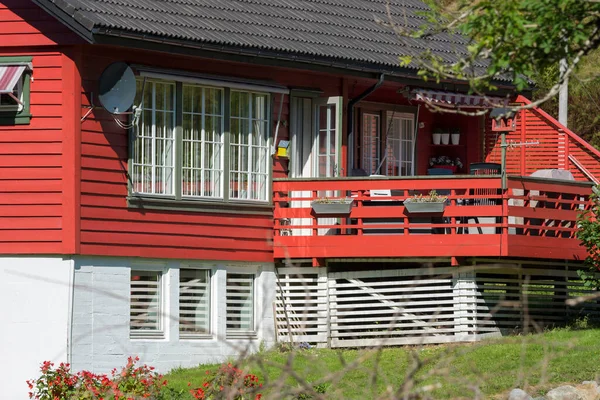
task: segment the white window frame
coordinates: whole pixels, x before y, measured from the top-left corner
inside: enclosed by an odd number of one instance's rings
[[[167,318],[165,317],[167,308],[166,293],[166,284],[165,282],[167,273],[166,268],[162,266],[158,267],[150,266],[133,266],[130,268],[129,279],[129,285],[130,289],[129,294],[129,335],[130,339],[165,339],[166,322]],[[158,322],[158,328],[151,330],[142,330],[132,329],[132,325],[131,312],[133,311],[132,296],[132,275],[137,272],[142,273],[154,273],[158,274],[158,280],[157,287],[159,296],[157,316]]]
[[[333,96],[335,97],[322,98],[316,99],[313,103],[313,117],[314,121],[312,151],[312,176],[314,177],[338,177],[343,175],[343,167],[341,167],[341,136],[343,100],[342,96]],[[325,153],[321,153],[319,140],[322,132],[328,132],[329,136],[333,135],[334,139],[333,145],[329,142],[326,143]],[[328,172],[323,176],[320,172],[320,167],[319,162],[322,157],[327,157],[326,165],[331,167],[331,176],[327,176]],[[328,109],[326,128],[320,127],[320,117],[323,108]],[[331,113],[335,118],[335,124],[331,125]],[[329,159],[333,156],[333,165],[329,165]]]
[[[370,174],[389,176],[414,176],[416,169],[415,161],[416,141],[415,114],[410,112],[385,111],[380,109],[370,107],[361,112],[360,122],[361,124],[361,168],[365,168],[368,161],[364,156],[366,152],[372,152],[372,149],[366,149],[364,138],[364,116],[377,116],[379,124],[379,143],[370,143],[371,146],[377,146],[376,151],[379,155],[377,170]],[[403,126],[408,126],[410,130],[408,133],[411,139],[407,140],[403,139]],[[400,132],[394,132],[390,129],[393,127],[392,120],[397,120],[400,128]],[[402,165],[407,166],[407,174],[402,174]],[[398,154],[394,154],[394,144],[398,145]],[[398,167],[398,175],[395,174],[395,167]],[[404,155],[408,155],[409,162]],[[368,174],[370,171],[365,169]]]
[[[215,292],[214,283],[214,272],[212,268],[206,266],[186,265],[181,265],[179,269],[179,280],[177,288],[178,294],[178,303],[179,321],[178,325],[179,337],[182,339],[201,339],[212,338],[213,328],[213,304],[214,304],[213,300]],[[203,333],[187,332],[181,330],[182,326],[181,301],[182,294],[181,287],[182,284],[181,279],[181,273],[186,270],[191,271],[203,271],[207,274],[208,278],[207,286],[208,290],[207,319],[208,326],[207,331]]]
[[[143,104],[141,117],[134,129],[134,139],[132,142],[132,159],[131,164],[132,169],[133,191],[140,194],[172,197],[175,193],[177,161],[176,135],[176,118],[177,114],[176,99],[177,94],[176,89],[176,85],[171,82],[155,80],[148,80],[144,89],[144,93],[151,90],[152,105]],[[172,117],[172,126],[171,139],[163,138],[157,136],[157,129],[156,118],[159,113],[169,114],[172,112],[164,109],[156,110],[156,84],[160,85],[171,86],[173,91],[173,98],[170,100],[173,106]],[[167,188],[164,193],[157,192],[156,189],[158,173],[158,169],[164,170],[168,168],[172,169],[170,181],[170,188]],[[170,155],[164,154],[167,159],[163,160],[164,164],[157,163],[156,151],[157,147],[161,141],[165,144],[172,141]],[[145,179],[144,170],[149,168],[151,171],[150,180],[151,190],[136,190],[136,185],[140,185],[143,187],[148,183]],[[144,163],[144,140],[149,143],[152,154],[150,163]],[[144,135],[144,120],[146,112],[151,112],[151,122],[149,134]],[[143,140],[139,147],[143,150],[139,162],[137,162],[138,155],[135,150],[137,140]],[[139,175],[142,177],[140,182],[136,179]],[[170,165],[167,165],[169,157],[171,160]],[[163,174],[163,180],[167,177]]]
[[[229,144],[230,162],[228,173],[230,185],[230,189],[229,194],[231,199],[253,201],[268,201],[269,197],[269,153],[271,147],[269,143],[270,105],[270,97],[268,93],[247,91],[232,89],[230,93],[234,92],[248,95],[250,100],[248,104],[248,118],[233,116],[231,110],[229,115],[230,121],[235,119],[242,123],[247,121],[249,125],[249,130],[247,134],[246,143],[233,143],[233,137],[231,125],[229,130],[231,139]],[[263,119],[254,117],[254,108],[256,96],[265,96],[264,107],[263,113],[266,118]],[[251,194],[258,191],[249,191],[248,188],[255,184],[259,180],[256,178],[262,178],[263,185],[261,189],[263,199],[257,198],[252,198]],[[257,144],[254,140],[256,126],[262,124],[265,128],[265,135]],[[263,157],[259,171],[253,169],[255,150],[260,151],[259,158]],[[235,147],[238,151],[238,170],[233,169],[233,156],[232,154]],[[234,174],[238,176],[235,182],[238,184],[237,197],[233,197],[234,189],[232,186],[234,181],[232,178]],[[244,181],[240,179],[247,175],[246,189],[240,189],[239,185]],[[246,153],[246,161],[245,163],[242,155],[242,151]],[[244,167],[248,168],[246,170],[242,169]]]
[[[225,282],[225,321],[226,337],[247,337],[254,338],[257,334],[257,307],[258,303],[257,294],[257,273],[253,272],[231,271],[227,271]],[[228,298],[229,297],[228,282],[230,275],[242,275],[251,277],[252,283],[252,326],[250,330],[235,329],[231,330],[227,325],[227,320],[229,316],[227,309],[229,305]]]
[[[414,114],[408,113],[399,113],[388,111],[386,114],[386,127],[392,127],[392,120],[399,120],[400,130],[398,133],[398,137],[390,138],[390,129],[386,128],[386,147],[383,152],[388,152],[391,147],[393,152],[394,147],[392,141],[398,141],[400,154],[394,155],[394,161],[390,160],[388,155],[386,162],[386,175],[389,175],[389,165],[391,164],[398,167],[398,175],[393,174],[389,176],[414,176],[415,172],[415,145],[416,141],[415,132]],[[403,132],[404,122],[408,122],[410,139],[408,140],[402,138]],[[410,166],[408,173],[404,175],[401,173],[403,164]],[[410,161],[407,161],[404,156],[406,154],[410,154]]]
[[[223,198],[226,171],[224,167],[225,159],[225,145],[224,141],[225,123],[225,92],[224,88],[217,88],[204,85],[200,85],[184,82],[182,85],[183,92],[186,87],[190,87],[202,89],[202,113],[186,112],[183,101],[186,97],[182,97],[182,124],[186,114],[193,116],[201,116],[202,122],[202,126],[200,132],[200,140],[182,138],[182,164],[188,155],[184,154],[185,148],[185,142],[202,146],[200,167],[194,165],[191,167],[181,166],[182,174],[182,180],[181,184],[184,185],[185,171],[187,170],[199,172],[203,175],[200,181],[201,189],[200,194],[186,194],[184,188],[181,189],[181,197],[187,199],[201,198],[212,199],[219,199]],[[219,115],[206,113],[205,106],[205,102],[206,90],[217,90],[221,96],[221,107]],[[206,129],[205,124],[207,116],[221,118],[219,137],[219,141],[214,140],[210,141],[206,141]],[[211,169],[206,166],[206,156],[205,147],[209,142],[213,147],[213,152],[217,147],[219,150],[219,161],[216,167],[213,165]],[[210,170],[213,181],[217,175],[219,175],[218,184],[215,188],[218,194],[206,196],[205,190],[205,179],[203,174]],[[212,134],[217,135],[217,133]]]
[[[225,79],[220,80],[198,74],[185,75],[177,73],[170,74],[159,72],[150,68],[146,70],[138,66],[140,72],[140,80],[146,79],[146,81],[158,80],[175,83],[176,87],[175,113],[176,117],[175,130],[175,170],[174,178],[175,186],[173,195],[150,193],[135,190],[138,184],[133,173],[130,188],[130,201],[139,198],[146,198],[182,202],[202,202],[255,205],[269,205],[272,200],[270,185],[272,173],[270,152],[272,137],[272,100],[275,93],[288,94],[289,90],[277,86],[273,86],[242,80],[238,82]],[[221,196],[194,196],[182,195],[183,177],[183,84],[194,85],[223,90],[223,120],[226,125],[222,131],[222,141]],[[232,149],[231,142],[231,98],[230,94],[234,91],[265,95],[266,117],[264,124],[265,130],[262,136],[262,142],[257,146],[250,146],[249,154],[253,153],[252,149],[257,149],[265,155],[261,163],[262,170],[256,171],[250,167],[248,172],[251,181],[259,179],[261,186],[259,195],[253,195],[247,191],[244,196],[232,196],[231,178],[235,172],[231,168],[230,153]],[[135,135],[131,134],[130,172],[132,171],[135,154]],[[248,165],[252,166],[252,157],[248,157]],[[255,121],[250,116],[253,126]]]

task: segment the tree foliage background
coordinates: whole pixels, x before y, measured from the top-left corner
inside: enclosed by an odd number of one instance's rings
[[[427,53],[419,59],[402,59],[403,63],[417,63],[426,79],[456,78],[469,80],[473,92],[485,92],[495,88],[494,82],[501,76],[512,81],[519,90],[533,86],[533,99],[546,111],[557,117],[558,112],[558,100],[556,95],[563,80],[569,79],[569,128],[600,149],[600,30],[600,1],[589,0],[427,0],[434,12],[428,16],[429,24],[427,28],[413,29],[396,24],[395,29],[400,35],[424,37],[440,32],[459,32],[470,38],[467,54],[462,54],[459,62],[449,65]],[[567,60],[568,71],[561,75],[559,65],[561,59]],[[446,17],[440,23],[439,12]],[[482,60],[487,67],[481,67]]]

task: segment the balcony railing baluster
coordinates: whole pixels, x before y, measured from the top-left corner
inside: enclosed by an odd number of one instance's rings
[[[275,213],[274,236],[275,258],[283,258],[286,253],[292,258],[410,257],[427,256],[452,257],[477,256],[504,256],[572,259],[586,257],[575,236],[577,216],[581,209],[589,206],[590,184],[535,178],[509,177],[507,190],[502,191],[500,177],[481,176],[382,178],[287,179],[274,181],[274,199]],[[323,193],[345,193],[354,200],[353,207],[348,215],[315,216],[309,204]],[[448,194],[448,201],[442,214],[410,214],[403,202],[413,195],[427,195],[432,188]]]

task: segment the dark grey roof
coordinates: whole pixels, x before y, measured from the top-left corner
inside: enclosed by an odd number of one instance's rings
[[[457,60],[457,54],[464,54],[465,39],[457,35],[439,34],[426,39],[399,38],[390,30],[375,22],[377,18],[387,21],[386,8],[387,0],[33,0],[44,8],[55,7],[92,33],[114,34],[125,33],[235,47],[249,50],[282,52],[291,55],[309,56],[348,62],[355,62],[390,68],[399,67],[398,56],[417,56],[427,48],[448,61]],[[429,8],[420,0],[391,0],[391,14],[396,23],[413,28],[423,26],[426,18],[421,14]]]

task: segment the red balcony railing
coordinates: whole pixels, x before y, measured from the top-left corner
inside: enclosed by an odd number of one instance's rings
[[[479,176],[428,177],[404,178],[285,179],[274,181],[274,250],[276,259],[308,259],[314,262],[324,259],[426,257],[505,256],[559,259],[583,259],[586,255],[575,236],[578,214],[589,207],[590,184],[534,178],[509,177],[507,190],[502,190],[500,177]],[[447,198],[443,212],[435,213],[409,213],[404,204],[405,199],[421,194],[425,195],[433,189]],[[323,199],[351,198],[354,204],[348,214],[316,215],[311,206],[312,200]]]

